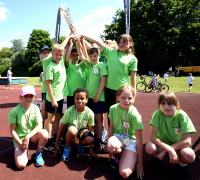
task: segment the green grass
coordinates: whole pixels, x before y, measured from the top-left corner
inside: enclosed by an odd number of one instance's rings
[[[179,92],[188,92],[188,88],[189,88],[187,81],[187,76],[182,76],[184,77],[169,77],[167,84],[168,84],[169,88],[170,91]],[[200,93],[200,77],[196,76],[194,76],[194,80],[192,90],[193,93]],[[39,84],[39,77],[30,77],[29,80],[29,85],[37,86],[41,86]],[[151,76],[146,76],[146,80],[147,84],[149,84],[149,80],[153,77]],[[164,78],[160,78],[159,76],[158,81],[159,82],[164,83]],[[137,76],[136,80],[136,84],[137,83],[141,81],[139,76]],[[28,84],[21,84],[22,86]]]

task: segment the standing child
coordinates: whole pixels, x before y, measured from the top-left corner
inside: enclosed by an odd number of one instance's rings
[[[190,179],[190,177],[187,164],[192,163],[195,159],[195,155],[194,151],[190,148],[191,144],[191,134],[196,132],[191,120],[188,116],[183,110],[179,109],[179,104],[177,96],[174,92],[168,91],[160,93],[158,100],[158,104],[159,110],[155,111],[153,115],[150,123],[151,127],[150,136],[151,141],[146,145],[146,152],[151,155],[153,155],[148,167],[154,168],[163,158],[167,153],[169,154],[170,162],[175,164],[179,172],[181,177],[186,179]]]
[[[115,169],[119,169],[120,175],[124,178],[128,178],[132,173],[136,166],[137,172],[137,177],[140,177],[141,179],[144,174],[143,169],[143,150],[142,129],[144,128],[141,120],[141,116],[137,110],[133,105],[135,97],[135,90],[130,86],[121,86],[116,94],[118,103],[110,107],[109,115],[108,116],[110,120],[110,136],[111,136],[108,140],[107,145],[107,149],[110,154],[110,160],[112,154],[115,154],[115,159],[111,163],[111,167]]]
[[[86,59],[81,51],[80,38],[77,42],[77,49],[79,53],[80,57],[83,62],[87,67],[89,73],[86,85],[86,86],[87,91],[88,89],[89,95],[88,107],[93,110],[93,111],[95,115],[95,130],[96,140],[94,146],[95,151],[101,150],[102,146],[101,141],[103,129],[103,113],[106,113],[105,100],[104,88],[106,83],[107,75],[108,75],[106,66],[105,64],[101,62],[100,64],[99,60],[100,56],[100,52],[98,48],[91,48],[88,52],[88,54],[89,60]]]
[[[165,83],[167,86],[168,76],[168,72],[166,71],[164,75]]]
[[[152,79],[153,83],[153,88],[154,86],[153,92],[156,92],[157,84],[157,78],[155,73]]]
[[[189,73],[189,75],[187,79],[189,86],[189,92],[191,92],[192,84],[193,86],[194,76],[193,78],[192,73]]]
[[[67,109],[64,115],[61,120],[61,124],[59,128],[55,145],[55,150],[54,157],[56,156],[57,152],[61,152],[58,145],[59,139],[64,129],[64,133],[66,137],[66,145],[63,152],[61,160],[64,161],[68,161],[70,158],[69,153],[70,155],[71,149],[71,145],[74,141],[77,145],[77,154],[82,156],[85,152],[84,151],[84,145],[89,145],[89,153],[90,159],[92,155],[93,156],[98,159],[98,157],[93,151],[93,147],[94,137],[93,133],[94,119],[94,114],[91,109],[84,105],[88,102],[89,95],[87,90],[83,88],[79,88],[74,91],[74,97],[75,105],[73,105]]]
[[[27,85],[27,86],[22,87],[20,98],[21,103],[9,112],[9,116],[8,120],[10,125],[10,131],[13,138],[13,142],[15,147],[14,151],[15,163],[18,169],[23,169],[26,167],[28,160],[28,150],[29,142],[34,143],[38,142],[38,145],[35,157],[36,159],[35,165],[38,166],[42,166],[44,163],[42,156],[42,150],[46,143],[48,138],[48,134],[46,130],[42,129],[42,119],[39,108],[33,104],[32,103],[34,99],[35,95],[36,96],[34,87],[32,86]]]

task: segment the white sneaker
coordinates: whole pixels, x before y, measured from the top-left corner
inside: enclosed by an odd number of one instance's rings
[[[7,88],[9,87],[5,86],[6,89],[9,89]]]
[[[8,89],[12,89],[14,88],[10,88]]]

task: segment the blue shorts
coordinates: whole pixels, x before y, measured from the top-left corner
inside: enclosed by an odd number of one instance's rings
[[[42,93],[42,101],[45,100],[46,100],[46,93]]]
[[[11,83],[11,77],[6,78],[8,79],[8,83]]]
[[[96,103],[93,102],[93,99],[89,98],[88,103],[88,107],[95,113],[106,113],[106,109],[105,102],[101,101],[99,101]]]

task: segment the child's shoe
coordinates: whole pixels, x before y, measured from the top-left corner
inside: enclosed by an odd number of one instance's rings
[[[71,147],[69,147],[65,146],[64,149],[61,159],[63,161],[69,161],[70,157],[69,155],[71,151]]]
[[[105,141],[105,136],[106,138],[107,132],[105,128],[104,127],[104,132],[103,130],[101,141],[105,142],[103,141]]]
[[[85,155],[84,145],[81,144],[77,144],[77,154],[78,156]]]
[[[187,165],[183,167],[181,165],[177,164],[175,164],[175,165],[178,170],[179,174],[181,178],[179,179],[184,180],[190,180],[191,178],[191,176],[188,169],[188,165]]]
[[[36,150],[35,160],[36,158],[35,166],[38,166],[36,167],[41,166],[44,164],[44,161],[42,157],[42,153],[37,151]]]
[[[114,169],[119,169],[120,156],[119,155],[115,155],[115,159],[113,159],[111,163],[111,167]]]
[[[50,151],[51,152],[55,152],[55,146],[52,142],[51,139],[48,139],[48,140],[45,146],[44,145],[44,150]]]
[[[102,148],[102,146],[101,139],[97,139],[95,143],[94,144],[93,150],[95,153],[100,151]]]

